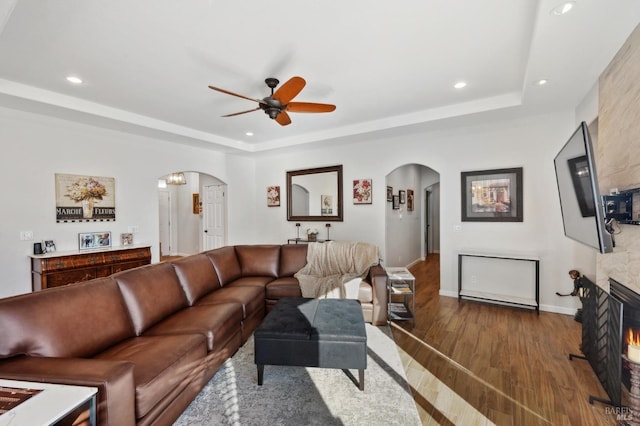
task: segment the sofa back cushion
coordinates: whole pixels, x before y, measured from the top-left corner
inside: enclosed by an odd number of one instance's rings
[[[281,246],[280,260],[279,273],[279,277],[288,277],[292,276],[306,265],[307,261],[307,251],[308,245],[304,244],[288,244]]]
[[[221,287],[220,282],[210,258],[204,254],[198,254],[185,257],[173,262],[173,266],[187,298],[190,306],[203,296]]]
[[[124,271],[114,275],[119,286],[133,323],[135,334],[140,335],[147,329],[161,320],[175,312],[188,306],[187,299],[173,267],[171,263],[158,263]]]
[[[134,330],[125,305],[115,280],[109,277],[96,279],[89,281],[8,298],[0,299],[0,359],[23,354],[32,356],[51,357],[91,357],[118,342],[134,336]]]
[[[242,271],[236,255],[236,251],[234,246],[227,246],[205,252],[204,254],[208,256],[213,264],[219,279],[221,285],[223,286],[241,277],[242,275]]]
[[[280,245],[239,245],[235,247],[236,252],[241,268],[242,276],[246,277],[251,276],[260,276],[277,278],[279,265],[280,249]]]

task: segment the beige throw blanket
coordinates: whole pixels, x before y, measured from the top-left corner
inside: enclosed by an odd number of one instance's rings
[[[329,241],[322,243],[310,243],[307,252],[307,264],[294,275],[299,281],[303,297],[316,298],[350,298],[357,299],[359,285],[362,279],[366,277],[370,268],[379,262],[378,250],[376,246],[368,243],[358,242]]]

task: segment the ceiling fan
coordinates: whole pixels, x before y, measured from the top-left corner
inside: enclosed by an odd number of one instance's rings
[[[223,115],[223,117],[228,117],[235,116],[259,110],[263,110],[271,119],[273,119],[283,126],[290,124],[291,122],[288,112],[303,113],[315,113],[330,112],[335,110],[335,105],[318,103],[302,102],[291,102],[301,91],[306,84],[305,80],[299,76],[294,76],[273,92],[280,80],[274,78],[268,78],[264,81],[271,90],[271,95],[262,99],[254,99],[216,87],[210,85],[209,88],[230,95],[257,102],[260,105],[256,108],[244,111]]]

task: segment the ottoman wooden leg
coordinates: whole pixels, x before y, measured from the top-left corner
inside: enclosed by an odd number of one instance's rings
[[[262,385],[263,383],[264,369],[264,365],[259,365],[261,364],[257,365],[258,379],[258,385]]]
[[[359,369],[359,390],[363,391],[364,389],[364,376],[365,370],[363,369]]]

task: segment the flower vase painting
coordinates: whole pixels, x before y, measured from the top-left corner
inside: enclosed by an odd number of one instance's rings
[[[372,204],[372,179],[358,179],[353,181],[353,204]]]
[[[56,196],[56,222],[63,222],[115,221],[115,179],[108,177],[85,176],[62,174],[55,174]]]

